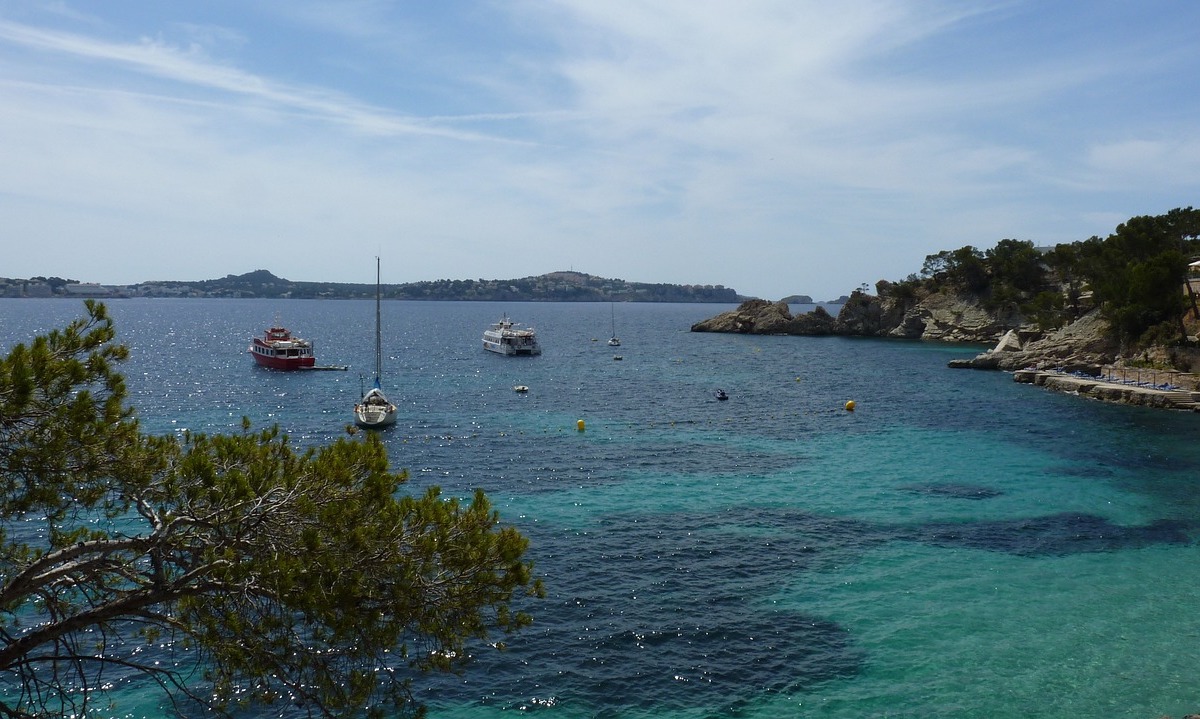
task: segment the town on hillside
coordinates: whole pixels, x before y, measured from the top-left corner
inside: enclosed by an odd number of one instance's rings
[[[606,278],[570,271],[509,280],[439,280],[381,286],[384,299],[407,300],[588,302],[593,301],[710,303],[735,303],[749,299],[722,285],[692,285],[642,283]],[[374,284],[365,284],[293,281],[277,277],[267,270],[258,270],[242,275],[229,275],[220,279],[190,282],[158,281],[127,285],[111,285],[52,277],[21,279],[0,278],[0,297],[69,297],[90,298],[169,297],[189,298],[194,297],[294,299],[353,299],[374,298],[376,289]]]

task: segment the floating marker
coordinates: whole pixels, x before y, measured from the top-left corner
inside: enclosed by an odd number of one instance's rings
[[[578,431],[583,432],[585,429],[585,423],[583,419],[578,419],[576,425]]]
[[[845,408],[846,411],[853,412],[855,409],[856,404],[854,400],[846,401]]]

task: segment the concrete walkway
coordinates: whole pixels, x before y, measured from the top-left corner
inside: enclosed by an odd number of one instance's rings
[[[1014,381],[1041,386],[1057,391],[1071,393],[1103,401],[1161,408],[1200,411],[1200,392],[1180,388],[1168,383],[1156,385],[1122,379],[1118,376],[1094,377],[1051,370],[1026,369],[1014,371]]]

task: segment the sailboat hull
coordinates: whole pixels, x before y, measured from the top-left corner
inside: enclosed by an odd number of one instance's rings
[[[389,401],[380,388],[373,388],[364,395],[361,402],[355,405],[354,412],[356,425],[363,428],[380,428],[393,425],[397,418],[397,407]]]
[[[380,302],[381,298],[379,259],[377,258],[376,322],[375,335],[375,386],[364,394],[360,402],[354,406],[355,423],[358,427],[370,429],[386,428],[396,423],[398,408],[389,401],[380,386],[382,368]]]

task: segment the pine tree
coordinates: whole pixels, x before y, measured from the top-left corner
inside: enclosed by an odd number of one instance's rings
[[[462,670],[470,643],[525,627],[531,618],[513,606],[520,596],[543,594],[525,554],[528,539],[502,523],[481,491],[468,502],[442,498],[436,488],[416,497],[401,492],[408,475],[390,472],[384,445],[372,434],[298,451],[276,427],[254,432],[245,419],[240,434],[153,436],[142,433],[116,365],[127,357],[103,305],[88,301],[87,317],[14,348],[0,362],[0,488],[0,714],[7,716],[82,716],[106,702],[108,689],[128,681],[156,681],[170,707],[194,702],[222,713],[248,703],[290,702],[311,716],[421,714],[411,689],[424,670]]]

